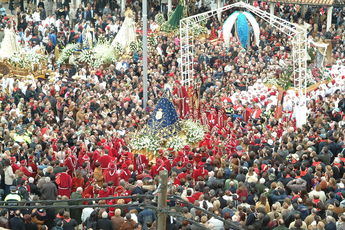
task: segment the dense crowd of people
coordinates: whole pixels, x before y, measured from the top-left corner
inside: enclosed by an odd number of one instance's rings
[[[0,167],[2,198],[9,205],[18,205],[17,201],[34,201],[25,208],[0,208],[0,227],[11,229],[96,229],[157,229],[156,201],[151,196],[159,185],[158,175],[163,169],[169,172],[169,195],[177,195],[190,204],[171,199],[167,204],[179,214],[167,217],[167,229],[195,229],[199,228],[191,219],[209,229],[232,229],[211,213],[246,229],[345,229],[345,178],[344,173],[345,155],[345,121],[345,72],[332,75],[332,81],[324,82],[308,94],[308,121],[301,127],[296,127],[297,112],[293,109],[297,96],[294,91],[282,92],[275,87],[267,87],[261,80],[271,75],[281,76],[285,66],[291,62],[291,45],[289,39],[263,21],[259,21],[261,32],[259,47],[252,43],[245,51],[234,36],[228,48],[221,42],[221,23],[214,17],[206,22],[209,33],[208,38],[195,40],[195,85],[190,89],[183,88],[180,76],[179,39],[162,34],[157,35],[158,46],[149,52],[149,86],[148,106],[143,109],[142,68],[142,51],[135,52],[107,67],[93,68],[87,65],[80,66],[58,65],[55,59],[55,47],[63,48],[66,44],[78,41],[88,27],[92,27],[94,43],[102,35],[111,41],[118,31],[123,20],[119,7],[109,2],[51,2],[38,1],[15,7],[11,1],[10,10],[0,7],[2,28],[7,26],[9,20],[13,20],[18,40],[24,50],[42,46],[49,57],[50,68],[55,74],[54,79],[20,80],[7,81],[5,77],[1,79],[0,136]],[[133,153],[129,145],[131,133],[144,127],[157,102],[169,89],[172,93],[172,99],[180,117],[198,120],[208,128],[205,137],[197,146],[186,146],[179,151],[167,149],[154,161],[149,161],[145,155]],[[301,18],[312,25],[308,35],[316,39],[332,39],[332,59],[336,62],[345,58],[344,8],[335,8],[331,31],[325,29],[325,8],[308,7],[304,13],[295,5],[276,5],[276,15],[297,23]],[[158,28],[153,18],[162,9],[154,0],[149,7],[150,29]],[[140,4],[134,0],[131,6],[136,14],[137,28],[141,27]],[[109,199],[105,197],[137,195],[146,195],[133,198]],[[46,200],[49,208],[39,208],[38,200]],[[281,116],[276,115],[279,101],[283,101]],[[254,5],[268,11],[268,5],[262,2]],[[106,198],[93,201],[79,201],[78,198]],[[69,205],[91,205],[85,208],[68,208]],[[114,204],[127,205],[117,208],[105,206]],[[202,4],[195,12],[208,10]],[[228,13],[222,15],[224,20]]]

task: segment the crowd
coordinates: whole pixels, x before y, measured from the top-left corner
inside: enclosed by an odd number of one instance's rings
[[[231,228],[210,214],[210,212],[246,229],[345,229],[345,205],[344,148],[345,74],[333,75],[333,80],[322,84],[309,94],[307,123],[301,128],[296,127],[296,111],[292,111],[296,98],[294,90],[283,94],[277,88],[264,85],[261,80],[272,74],[279,76],[292,57],[289,39],[263,21],[259,21],[261,34],[259,47],[253,44],[244,51],[235,37],[229,47],[223,47],[221,40],[213,39],[221,36],[221,24],[213,17],[206,24],[211,36],[195,42],[195,76],[196,84],[193,96],[187,96],[179,80],[179,40],[165,35],[157,35],[158,46],[149,52],[149,97],[147,108],[143,109],[141,52],[134,53],[106,68],[100,67],[58,65],[54,60],[55,48],[77,41],[88,25],[93,29],[95,42],[101,34],[110,40],[117,34],[123,20],[118,6],[108,2],[60,3],[38,1],[11,8],[19,41],[23,49],[43,46],[50,59],[51,67],[56,77],[52,80],[14,80],[11,84],[2,77],[0,87],[0,139],[0,167],[2,199],[10,205],[16,205],[18,201],[35,201],[25,208],[15,209],[2,207],[0,214],[0,227],[11,229],[82,229],[157,229],[157,214],[153,208],[157,202],[150,197],[158,187],[159,181],[157,177],[161,170],[169,171],[169,195],[178,195],[190,205],[171,199],[167,204],[179,214],[167,217],[167,229],[198,229],[189,219],[194,220],[209,229],[221,230]],[[144,155],[134,154],[128,145],[131,132],[143,128],[157,101],[169,88],[173,94],[173,100],[181,118],[199,119],[209,130],[198,146],[187,146],[179,151],[167,150],[152,163]],[[333,60],[342,60],[345,53],[344,10],[336,7],[331,30],[326,33],[323,7],[309,8],[303,17],[298,7],[291,5],[277,5],[275,12],[285,19],[298,21],[301,17],[312,25],[310,33],[314,38],[333,39]],[[93,202],[74,201],[79,198],[104,198],[112,196],[144,195],[148,198],[100,199]],[[150,21],[161,10],[154,0],[150,5],[148,14]],[[10,13],[0,6],[2,28],[6,26]],[[140,3],[133,1],[132,5],[140,28]],[[277,116],[277,103],[283,101],[282,117]],[[38,200],[47,200],[48,208],[39,208]],[[68,208],[67,205],[91,205],[86,208]],[[112,204],[129,204],[120,208],[105,207]],[[266,3],[256,5],[268,10]],[[152,20],[148,26],[157,27]],[[66,205],[61,209],[55,205]]]

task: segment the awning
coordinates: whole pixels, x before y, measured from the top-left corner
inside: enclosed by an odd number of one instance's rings
[[[293,4],[310,5],[326,6],[339,5],[345,5],[345,0],[267,0],[265,1],[275,3],[289,4]]]

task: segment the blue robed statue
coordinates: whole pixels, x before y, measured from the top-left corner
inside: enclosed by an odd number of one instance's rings
[[[175,108],[173,104],[169,99],[164,97],[159,100],[153,112],[152,112],[148,121],[148,126],[149,124],[150,129],[156,132],[163,130],[168,133],[163,134],[168,136],[173,134],[173,133],[169,133],[169,131],[174,132],[177,130],[170,128],[175,127],[176,124],[175,124],[178,120],[178,116]]]

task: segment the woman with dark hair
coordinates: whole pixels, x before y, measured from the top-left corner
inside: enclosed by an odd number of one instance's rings
[[[97,225],[98,218],[97,211],[93,211],[90,215],[85,221],[83,224],[86,229],[96,229]]]

